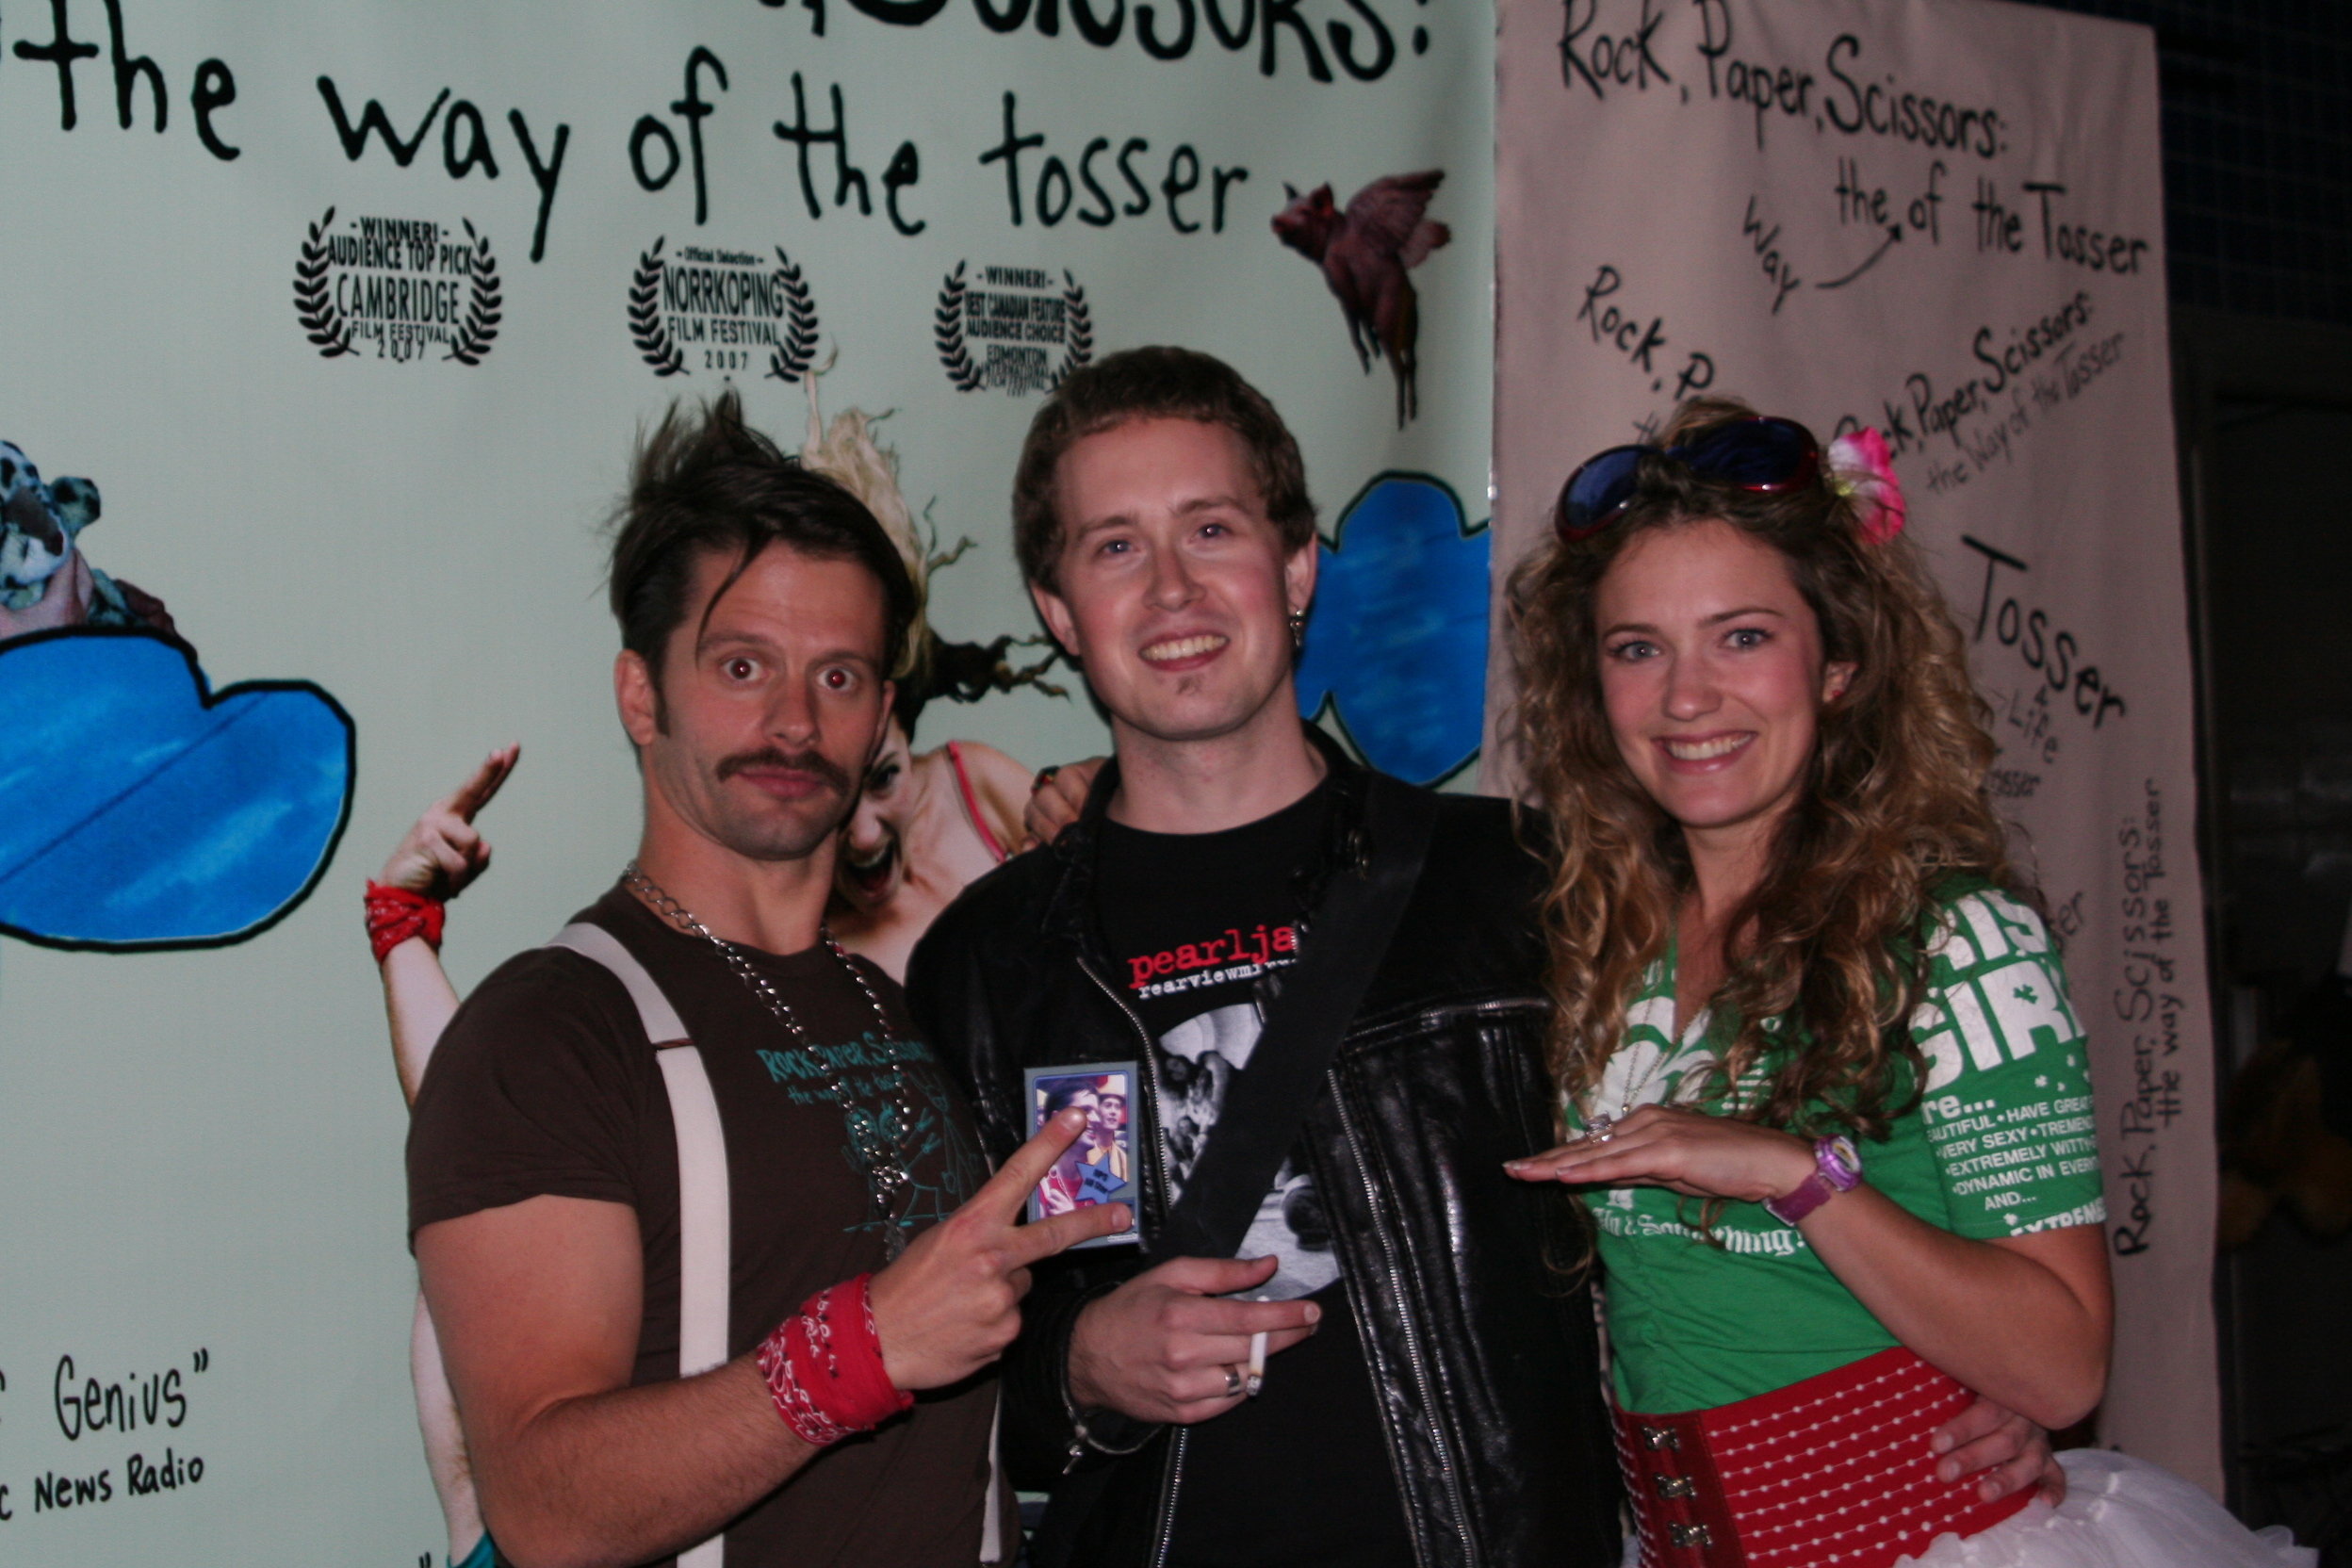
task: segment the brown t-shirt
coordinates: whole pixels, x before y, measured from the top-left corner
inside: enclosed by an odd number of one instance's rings
[[[675,1133],[662,1073],[631,1002],[609,970],[569,950],[535,949],[507,961],[467,998],[437,1046],[415,1109],[407,1152],[411,1229],[547,1194],[626,1203],[637,1212],[643,1243],[645,1301],[632,1383],[675,1379],[678,1348],[678,1199]],[[841,1107],[777,1020],[709,943],[672,928],[617,886],[583,915],[619,939],[654,976],[699,1048],[725,1128],[732,1211],[729,1355],[746,1353],[813,1291],[884,1265],[882,1239]],[[995,1388],[986,1378],[920,1398],[910,1413],[825,1452],[728,1527],[726,1567],[939,1568],[978,1559]],[[890,1074],[904,1074],[919,1124],[906,1142],[918,1190],[910,1223],[918,1230],[953,1211],[988,1175],[965,1104],[908,1021],[898,986],[861,959],[858,970],[888,1013],[882,1029],[865,992],[822,947],[782,958],[744,950],[849,1080],[858,1116],[869,1115]]]

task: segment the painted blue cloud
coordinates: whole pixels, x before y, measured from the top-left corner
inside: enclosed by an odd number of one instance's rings
[[[1379,476],[1346,508],[1321,555],[1320,578],[1298,675],[1300,710],[1313,719],[1329,704],[1355,748],[1374,766],[1415,783],[1433,783],[1460,770],[1480,748],[1489,633],[1490,537],[1483,524],[1472,529],[1453,490],[1429,476],[1391,472]]]
[[[253,936],[302,901],[326,868],[346,817],[353,776],[354,729],[332,696],[305,682],[253,682],[213,694],[185,646],[154,634],[74,631],[0,644],[0,930],[48,945],[109,949],[219,945]]]

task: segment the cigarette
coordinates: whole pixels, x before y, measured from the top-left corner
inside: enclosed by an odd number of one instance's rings
[[[1266,1365],[1267,1336],[1266,1331],[1257,1331],[1251,1337],[1245,1386],[1247,1397],[1255,1397],[1263,1386]]]

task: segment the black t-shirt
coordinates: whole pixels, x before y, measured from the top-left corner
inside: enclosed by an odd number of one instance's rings
[[[1415,1560],[1364,1354],[1304,1142],[1281,1170],[1241,1248],[1242,1257],[1279,1256],[1279,1271],[1258,1296],[1275,1300],[1312,1296],[1323,1312],[1318,1332],[1271,1359],[1261,1396],[1189,1429],[1168,1561],[1176,1568],[1410,1568]],[[1104,822],[1098,868],[1100,923],[1131,1000],[1155,1038],[1171,1199],[1178,1197],[1238,1074],[1245,1072],[1263,1026],[1252,984],[1264,972],[1297,961],[1299,874],[1321,849],[1330,817],[1330,788],[1324,785],[1282,811],[1238,828],[1207,835],[1159,835]]]
[[[643,1250],[643,1310],[632,1384],[674,1380],[678,1357],[678,1200],[676,1137],[662,1072],[627,992],[603,966],[565,949],[534,949],[506,962],[467,998],[436,1047],[416,1104],[408,1148],[411,1229],[547,1194],[620,1202],[637,1211]],[[729,1355],[746,1353],[815,1290],[884,1266],[881,1230],[833,1091],[777,1021],[709,943],[676,930],[618,887],[582,915],[622,940],[660,984],[699,1049],[725,1129],[732,1214]],[[979,1554],[995,1385],[984,1380],[920,1398],[908,1415],[828,1449],[728,1528],[729,1567],[970,1568]],[[898,986],[861,959],[862,987],[822,947],[782,957],[743,950],[848,1080],[856,1116],[868,1116],[890,1076],[903,1075],[918,1118],[903,1137],[918,1189],[910,1222],[920,1229],[952,1212],[988,1175],[965,1104],[908,1022]]]

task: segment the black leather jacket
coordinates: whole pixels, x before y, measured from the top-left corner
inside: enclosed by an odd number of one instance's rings
[[[1592,1298],[1572,1272],[1586,1247],[1569,1194],[1509,1180],[1500,1164],[1550,1146],[1554,1122],[1542,1047],[1546,1013],[1535,909],[1543,871],[1515,839],[1509,806],[1494,799],[1445,795],[1420,884],[1304,1125],[1421,1568],[1613,1568],[1619,1560],[1617,1472],[1602,1404]],[[1022,1068],[1095,1060],[1154,1060],[1144,1026],[1117,988],[1092,903],[1097,826],[1116,784],[1116,764],[1103,768],[1079,824],[974,884],[937,921],[913,956],[908,987],[914,1014],[940,1056],[961,1076],[992,1156],[1000,1161],[1024,1138]],[[1136,1248],[1074,1251],[1040,1266],[1004,1372],[1004,1447],[1018,1483],[1054,1492],[1032,1558],[1041,1567],[1158,1568],[1182,1482],[1184,1429],[1147,1427],[1101,1411],[1078,1420],[1065,1394],[1069,1334],[1080,1308],[1145,1266]],[[1321,884],[1363,850],[1364,772],[1327,748],[1336,775],[1330,845],[1300,891],[1309,921]],[[1143,1226],[1148,1238],[1167,1209],[1163,1148],[1152,1095],[1135,1101]]]

